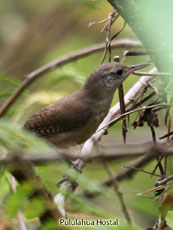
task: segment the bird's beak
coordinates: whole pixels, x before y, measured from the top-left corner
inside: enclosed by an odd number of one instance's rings
[[[126,77],[133,72],[137,70],[145,67],[151,64],[149,63],[141,63],[143,64],[138,64],[129,66],[127,67],[125,77]]]

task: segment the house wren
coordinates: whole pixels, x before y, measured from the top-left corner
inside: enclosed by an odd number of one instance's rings
[[[63,148],[81,144],[85,142],[96,130],[109,111],[114,94],[116,90],[126,78],[129,74],[136,70],[144,67],[148,65],[148,63],[129,66],[119,63],[114,62],[102,65],[92,72],[86,81],[83,87],[77,91],[72,94],[65,97],[49,105],[33,115],[25,124],[24,127],[26,129],[34,132],[38,135],[43,137],[58,147]]]

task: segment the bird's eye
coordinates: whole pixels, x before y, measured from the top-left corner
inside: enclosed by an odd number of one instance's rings
[[[120,69],[118,70],[117,70],[116,74],[118,75],[122,75],[123,71],[124,70]]]

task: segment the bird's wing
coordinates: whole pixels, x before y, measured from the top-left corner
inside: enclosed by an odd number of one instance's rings
[[[75,101],[72,103],[67,97],[60,100],[44,108],[40,111],[35,114],[25,123],[24,128],[28,130],[32,131],[41,136],[51,136],[59,134],[59,133],[77,130],[84,126],[88,123],[92,116],[92,110],[85,105],[87,104],[80,104]]]

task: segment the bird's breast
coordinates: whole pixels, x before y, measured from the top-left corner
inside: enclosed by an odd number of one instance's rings
[[[94,121],[97,126],[100,124],[107,114],[110,108],[111,102],[111,100],[106,100],[104,101],[103,101],[99,103],[98,104],[95,109],[94,116]]]

